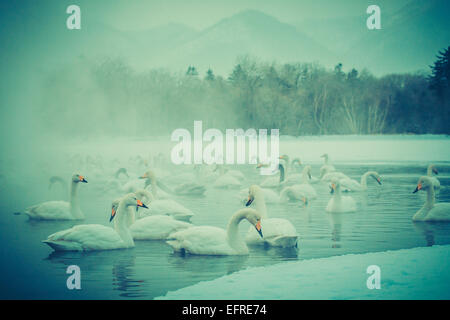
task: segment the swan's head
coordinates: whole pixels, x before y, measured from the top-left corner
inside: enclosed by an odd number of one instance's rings
[[[117,199],[113,201],[111,214],[110,221],[111,222],[114,218],[116,216],[117,210],[119,205],[123,203],[126,207],[132,206],[139,207],[148,208],[141,200],[137,199],[136,195],[132,193],[130,193],[126,195],[121,199]]]
[[[323,158],[327,159],[329,157],[327,153],[322,154],[320,157]]]
[[[340,183],[338,179],[333,179],[331,180],[330,189],[330,193],[333,194],[339,187],[340,189]]]
[[[289,158],[289,156],[285,154],[278,157],[280,158],[277,159],[286,160],[286,162]]]
[[[414,193],[418,192],[420,190],[426,190],[431,187],[433,187],[433,185],[432,181],[429,177],[425,176],[423,176],[419,178],[417,185],[414,191],[412,192]]]
[[[249,206],[254,201],[255,197],[259,196],[261,194],[262,190],[258,185],[253,185],[249,187],[248,202],[247,200],[246,206]]]
[[[112,219],[113,219],[117,212],[118,207],[121,199],[120,198],[115,200],[112,203],[112,207],[110,221],[112,221]]]
[[[428,168],[428,171],[433,173],[437,175],[438,175],[438,171],[435,165],[434,164],[430,164]]]
[[[298,158],[294,158],[296,159],[292,160],[292,165],[295,165],[302,166],[301,160]]]
[[[256,210],[248,209],[253,211],[247,211],[245,215],[245,217],[255,228],[261,237],[263,237],[262,229],[261,224],[261,217],[259,213]]]
[[[87,183],[87,180],[84,178],[85,177],[78,174],[74,174],[72,177],[72,181],[76,183],[82,182],[83,183]]]
[[[381,180],[381,176],[376,172],[372,172],[371,175],[376,181],[379,185],[382,185]]]
[[[155,175],[153,171],[152,170],[148,170],[148,171],[143,174],[143,175],[138,178],[143,179],[151,179],[149,180],[155,179],[156,176]]]

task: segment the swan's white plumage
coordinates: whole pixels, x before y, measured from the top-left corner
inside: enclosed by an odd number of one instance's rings
[[[172,233],[192,227],[192,224],[180,221],[177,220],[170,216],[160,215],[151,216],[145,217],[136,221],[130,226],[130,230],[135,240],[162,240],[167,239]]]
[[[334,190],[333,196],[329,201],[326,208],[326,212],[336,213],[351,212],[355,212],[357,208],[355,200],[350,196],[343,196],[341,193],[341,189],[340,185],[339,180],[332,180],[332,187]]]

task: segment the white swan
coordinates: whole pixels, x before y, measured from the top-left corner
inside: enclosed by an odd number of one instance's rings
[[[266,203],[280,203],[280,195],[274,191],[275,190],[265,188],[261,188],[264,194],[264,196]],[[239,202],[244,204],[247,203],[248,199],[248,188],[245,188],[240,190],[238,195],[239,201]]]
[[[85,218],[80,208],[78,200],[77,193],[78,183],[87,183],[87,180],[83,176],[76,174],[72,175],[72,180],[70,196],[70,202],[62,201],[50,201],[28,207],[25,212],[29,217],[30,219],[45,220],[81,220]]]
[[[340,183],[341,187],[345,189],[347,191],[366,191],[368,187],[367,186],[367,179],[368,177],[372,177],[380,186],[381,184],[381,178],[379,174],[375,171],[367,171],[366,173],[362,175],[360,184],[358,181],[357,181],[353,179],[347,178],[340,179]]]
[[[272,176],[267,178],[260,183],[260,186],[264,188],[278,188],[285,185],[285,170],[284,166],[280,163],[278,167],[279,176]],[[258,164],[257,169],[258,169],[264,166],[266,166],[262,164]]]
[[[323,158],[324,158],[324,164],[320,169],[321,176],[319,178],[320,180],[323,176],[322,175],[322,171],[324,174],[329,172],[336,171],[335,167],[334,166],[330,164],[329,155],[326,153],[320,156]]]
[[[203,255],[245,255],[249,253],[247,246],[238,233],[238,227],[240,222],[245,219],[250,222],[262,237],[261,216],[255,209],[245,208],[234,213],[228,224],[227,231],[221,228],[210,226],[197,226],[181,231],[172,234],[172,239],[166,242],[176,251],[192,254]]]
[[[435,190],[436,191],[440,189],[440,182],[434,175],[433,177],[433,173],[437,175],[438,175],[438,171],[435,165],[431,164],[430,164],[427,169],[427,176],[430,177],[433,184],[433,186]]]
[[[192,227],[192,224],[185,222],[179,221],[170,216],[164,215],[145,216],[139,219],[135,218],[138,207],[135,209],[129,206],[127,214],[127,224],[134,240],[166,240],[172,233]],[[141,190],[135,193],[136,197],[142,200],[144,204],[148,207],[152,200],[151,194],[150,194],[145,190]],[[121,199],[118,199],[112,202],[112,214],[116,211]]]
[[[145,190],[140,190],[135,192],[142,197],[146,197],[150,202],[148,205],[148,210],[142,211],[140,217],[146,216],[157,215],[167,215],[172,217],[177,220],[185,221],[189,221],[194,215],[192,211],[175,201],[171,199],[156,199],[153,194]]]
[[[249,189],[248,201],[245,206],[249,206],[254,202],[256,210],[261,214],[261,226],[264,230],[264,237],[259,237],[257,232],[252,228],[249,229],[245,239],[247,244],[256,245],[262,245],[267,244],[271,246],[282,247],[293,247],[297,245],[298,234],[295,228],[289,220],[278,218],[268,218],[267,211],[264,198],[264,194],[260,187],[256,185],[252,185]]]
[[[290,187],[286,187],[285,189],[290,188],[287,190],[290,190],[296,194],[301,194],[307,198],[310,199],[316,199],[317,197],[317,193],[316,191],[309,183],[311,176],[311,166],[308,165],[304,167],[300,176],[299,184],[296,184]]]
[[[235,170],[231,170],[231,171],[223,167],[223,165],[219,165],[216,167],[216,171],[218,169],[220,174],[218,178],[214,181],[213,186],[214,188],[227,189],[240,188],[242,184],[241,181],[231,172],[235,172]]]
[[[331,189],[332,197],[329,201],[326,208],[327,212],[337,213],[348,212],[356,212],[356,204],[353,198],[349,196],[345,196],[341,195],[341,189],[339,180],[332,180]]]
[[[341,172],[335,171],[330,171],[331,169],[325,166],[324,166],[320,169],[320,173],[321,181],[326,182],[331,182],[332,180],[349,179],[350,179],[348,176]]]
[[[81,251],[117,249],[134,247],[134,242],[127,224],[127,207],[131,206],[135,207],[137,206],[146,208],[144,204],[136,198],[134,194],[130,193],[121,200],[119,205],[117,211],[112,211],[110,221],[115,218],[119,221],[115,225],[115,229],[98,224],[77,225],[69,229],[57,232],[49,236],[44,242],[56,251]]]
[[[423,207],[419,210],[418,210],[411,220],[416,221],[450,221],[450,203],[435,203],[435,191],[433,181],[430,177],[426,176],[422,176],[419,180],[416,189],[412,192],[415,193],[421,190],[427,190],[427,198],[425,203]]]

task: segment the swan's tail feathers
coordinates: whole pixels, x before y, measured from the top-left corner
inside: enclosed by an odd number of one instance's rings
[[[279,236],[277,237],[266,241],[269,242],[271,246],[282,247],[296,247],[297,245],[298,237],[296,236]]]
[[[58,251],[83,251],[83,249],[79,244],[69,241],[60,240],[56,241],[50,240],[44,240],[41,242],[45,243],[50,246],[53,250]]]

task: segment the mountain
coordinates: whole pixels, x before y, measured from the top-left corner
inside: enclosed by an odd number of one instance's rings
[[[210,67],[224,75],[229,74],[238,56],[247,54],[263,60],[283,62],[295,61],[308,62],[318,61],[326,65],[332,65],[336,63],[335,55],[327,49],[303,33],[299,32],[294,26],[280,22],[275,18],[259,11],[248,10],[222,20],[210,27],[198,33],[192,40],[182,43],[166,55],[159,62],[169,67],[183,68],[189,65],[194,65],[203,72]]]

